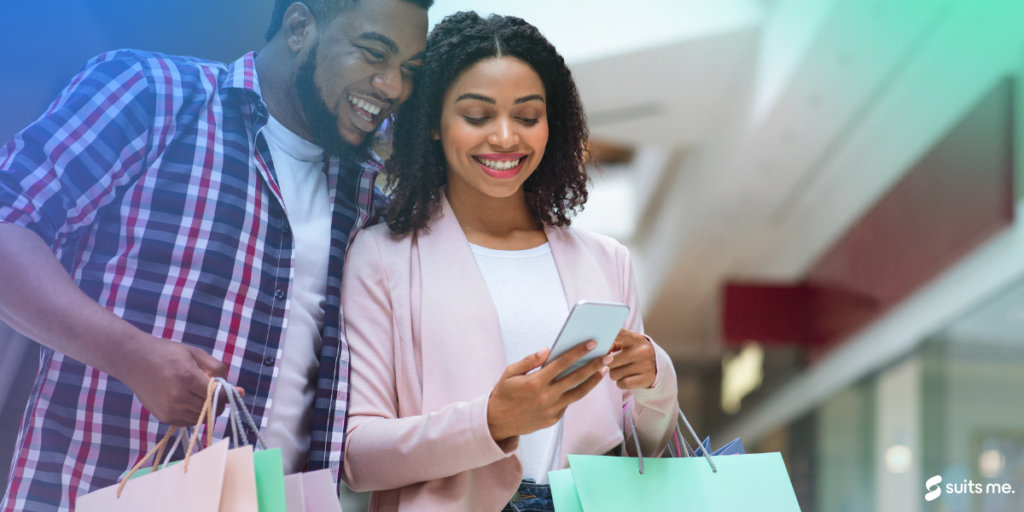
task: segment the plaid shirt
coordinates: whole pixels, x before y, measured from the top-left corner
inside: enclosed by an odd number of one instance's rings
[[[271,405],[294,272],[291,236],[269,149],[260,131],[269,118],[255,74],[254,54],[248,54],[230,65],[123,49],[90,60],[41,118],[0,148],[0,222],[24,226],[43,237],[83,292],[145,333],[202,348],[228,365],[228,379],[245,389],[245,402],[264,429]],[[40,367],[18,438],[8,489],[0,510],[73,510],[76,497],[112,484],[160,439],[167,428],[146,410],[128,388],[118,380],[46,347],[41,349]],[[345,428],[349,350],[341,334],[340,287],[345,252],[350,235],[377,218],[373,182],[380,165],[378,160],[348,170],[334,157],[326,163],[333,217],[320,369],[314,406],[309,469],[340,468]],[[226,421],[219,418],[215,433],[224,436]]]

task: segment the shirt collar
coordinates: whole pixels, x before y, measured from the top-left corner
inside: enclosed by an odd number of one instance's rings
[[[253,92],[259,97],[261,97],[261,92],[255,66],[255,52],[249,52],[229,65],[227,69],[228,73],[223,87],[240,89]]]

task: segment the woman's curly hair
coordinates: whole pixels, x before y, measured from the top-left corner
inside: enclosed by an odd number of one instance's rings
[[[439,206],[439,188],[447,182],[447,164],[440,141],[433,139],[433,134],[439,127],[444,97],[451,85],[467,68],[485,59],[503,56],[516,58],[528,64],[540,76],[545,88],[549,136],[544,155],[538,167],[523,185],[528,207],[537,220],[556,226],[569,226],[571,216],[581,209],[587,198],[586,146],[588,131],[584,111],[573,78],[562,57],[535,27],[517,17],[493,15],[485,19],[474,12],[460,12],[444,18],[432,31],[427,39],[424,63],[418,72],[413,93],[397,114],[393,128],[393,153],[384,168],[392,199],[383,212],[391,231],[403,235],[423,229]]]

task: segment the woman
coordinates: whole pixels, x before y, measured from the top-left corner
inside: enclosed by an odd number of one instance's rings
[[[570,228],[570,215],[586,201],[585,145],[588,133],[578,93],[562,58],[534,27],[517,18],[459,13],[443,20],[431,33],[415,91],[398,116],[394,129],[395,153],[385,167],[394,198],[385,213],[388,223],[361,231],[350,248],[341,292],[352,364],[344,480],[355,490],[375,490],[371,510],[552,510],[546,472],[567,467],[567,454],[606,454],[621,444],[623,407],[630,403],[644,455],[659,456],[674,426],[677,381],[669,358],[643,332],[627,249],[606,237]],[[632,311],[610,354],[597,359],[558,381],[554,377],[593,348],[593,342],[581,345],[541,369],[571,305],[581,300],[626,302]]]

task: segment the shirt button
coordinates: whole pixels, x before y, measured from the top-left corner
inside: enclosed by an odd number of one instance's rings
[[[280,289],[275,292],[275,298],[279,300],[283,300],[285,297],[285,291],[282,289]]]
[[[265,366],[273,366],[276,360],[274,357],[270,356],[266,356],[263,362]]]
[[[283,234],[287,235],[291,233],[290,226],[287,224],[285,224],[282,230],[283,232]]]

